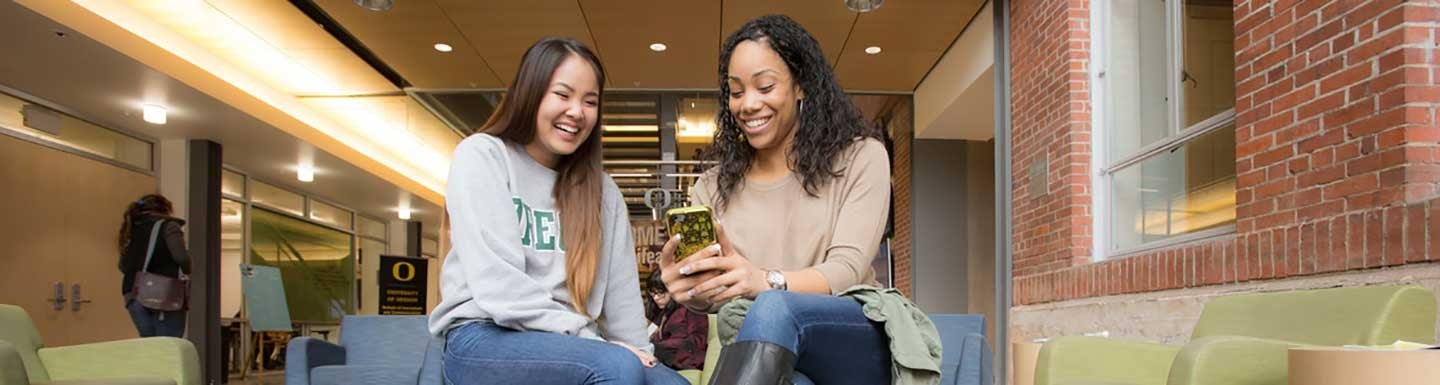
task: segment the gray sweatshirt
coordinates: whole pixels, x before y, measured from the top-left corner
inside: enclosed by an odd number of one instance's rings
[[[617,185],[606,175],[603,184],[601,225],[602,244],[597,276],[587,304],[588,316],[575,311],[566,284],[566,264],[553,190],[558,173],[534,161],[521,146],[484,133],[464,139],[455,150],[446,190],[446,204],[450,218],[451,249],[443,263],[440,280],[441,302],[429,317],[429,331],[439,337],[452,328],[468,322],[482,321],[517,330],[549,332],[625,343],[651,352],[646,333],[635,255],[626,206]]]

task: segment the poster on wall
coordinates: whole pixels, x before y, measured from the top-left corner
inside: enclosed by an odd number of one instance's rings
[[[428,259],[402,256],[381,255],[378,274],[379,296],[379,315],[424,315],[426,310],[428,282]]]
[[[642,292],[648,289],[647,284],[649,277],[658,270],[659,260],[662,249],[667,239],[665,232],[666,231],[663,221],[647,220],[632,220],[632,232],[634,239],[637,268]]]

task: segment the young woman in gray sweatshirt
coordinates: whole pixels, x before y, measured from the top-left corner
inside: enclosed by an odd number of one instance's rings
[[[587,47],[571,39],[548,38],[531,46],[497,111],[479,133],[461,142],[455,152],[445,194],[452,246],[442,267],[440,284],[442,300],[429,319],[430,333],[447,338],[442,371],[453,384],[689,384],[675,372],[655,362],[646,334],[633,243],[626,207],[617,185],[601,170],[600,100],[605,77],[599,61]]]

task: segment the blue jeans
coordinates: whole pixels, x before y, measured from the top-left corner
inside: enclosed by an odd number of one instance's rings
[[[827,295],[805,294],[773,290],[762,293],[751,306],[735,341],[764,341],[780,345],[797,354],[796,373],[791,379],[796,385],[815,384],[835,385],[842,384],[888,384],[891,380],[891,358],[888,338],[881,325],[866,318],[859,302],[851,299]]]
[[[140,337],[152,337],[163,336],[183,338],[186,327],[186,311],[174,311],[166,312],[153,310],[146,308],[136,300],[126,300],[126,308],[132,320],[136,327]]]
[[[462,385],[501,384],[569,385],[590,384],[663,384],[689,385],[688,381],[672,370],[659,364],[652,368],[645,368],[636,356],[627,349],[612,343],[546,332],[517,331],[486,322],[473,322],[459,327],[448,332],[442,367],[447,383]]]

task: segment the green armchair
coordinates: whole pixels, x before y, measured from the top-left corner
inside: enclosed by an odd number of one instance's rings
[[[1287,349],[1298,346],[1382,345],[1401,340],[1428,343],[1435,341],[1437,303],[1432,291],[1418,286],[1371,286],[1229,296],[1214,299],[1207,303],[1193,332],[1191,343],[1181,346],[1085,337],[1060,337],[1047,342],[1042,348],[1036,370],[1036,385],[1285,385],[1288,381]]]
[[[153,384],[197,385],[201,384],[198,353],[188,340],[168,337],[143,338],[58,347],[44,347],[29,315],[21,307],[0,304],[0,385],[38,385],[53,382],[62,382],[66,385],[93,384],[121,384],[130,385]]]

